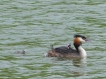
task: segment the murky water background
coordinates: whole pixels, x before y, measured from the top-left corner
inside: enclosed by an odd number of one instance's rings
[[[106,77],[106,49],[105,51],[106,45],[106,13],[106,1],[104,0],[1,0],[0,3],[0,79],[105,79]],[[72,43],[73,39],[73,35],[77,33],[82,34],[89,38],[91,42],[84,43],[83,46],[87,52],[88,56],[86,65],[75,63],[74,64],[72,60],[59,60],[55,58],[49,58],[45,57],[45,55],[49,49],[51,44],[55,46],[67,45],[69,43],[73,44]],[[17,54],[17,51],[21,51],[23,50],[27,51],[25,55],[21,54]]]

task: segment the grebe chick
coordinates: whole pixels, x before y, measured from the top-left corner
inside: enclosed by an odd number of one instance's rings
[[[20,51],[17,51],[13,53],[20,54],[25,54],[27,52],[24,50]]]
[[[49,52],[47,53],[47,57],[66,57],[66,58],[77,58],[78,57],[78,58],[85,58],[87,56],[86,51],[82,47],[81,45],[82,45],[82,42],[85,42],[88,41],[86,37],[81,35],[74,35],[74,42],[73,42],[73,45],[74,45],[75,49],[71,48],[71,45],[69,44],[68,46],[61,46],[61,47],[54,48],[53,46],[51,46],[51,50],[49,50]],[[75,50],[75,49],[77,49]]]
[[[68,44],[68,49],[72,48],[71,47],[71,44]]]

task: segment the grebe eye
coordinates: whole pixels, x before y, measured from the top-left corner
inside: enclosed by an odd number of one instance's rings
[[[82,39],[86,39],[86,37],[82,37]]]

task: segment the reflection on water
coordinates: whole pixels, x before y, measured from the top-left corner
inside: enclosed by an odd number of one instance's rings
[[[73,65],[77,67],[82,67],[86,66],[86,62],[87,64],[86,59],[74,59],[73,61]]]
[[[53,58],[54,61],[59,61],[59,62],[63,62],[64,67],[65,66],[63,69],[65,71],[68,73],[68,76],[70,74],[71,77],[73,73],[73,77],[82,76],[86,75],[86,71],[85,68],[87,68],[87,62],[86,62],[86,58],[85,59],[67,59],[67,58],[57,58],[57,57],[56,58],[55,57]],[[74,67],[73,69],[71,65],[73,65]],[[64,62],[63,61],[64,61]],[[67,64],[68,63],[68,64]]]

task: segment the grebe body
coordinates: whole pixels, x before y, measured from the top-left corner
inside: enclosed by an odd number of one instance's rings
[[[88,41],[86,37],[81,35],[76,35],[75,34],[74,39],[73,46],[74,44],[75,49],[72,48],[70,44],[67,46],[63,46],[55,48],[54,48],[52,45],[51,50],[48,51],[47,56],[50,57],[59,57],[72,58],[85,58],[87,56],[86,51],[82,48],[81,44],[82,46],[82,42],[84,42]]]

